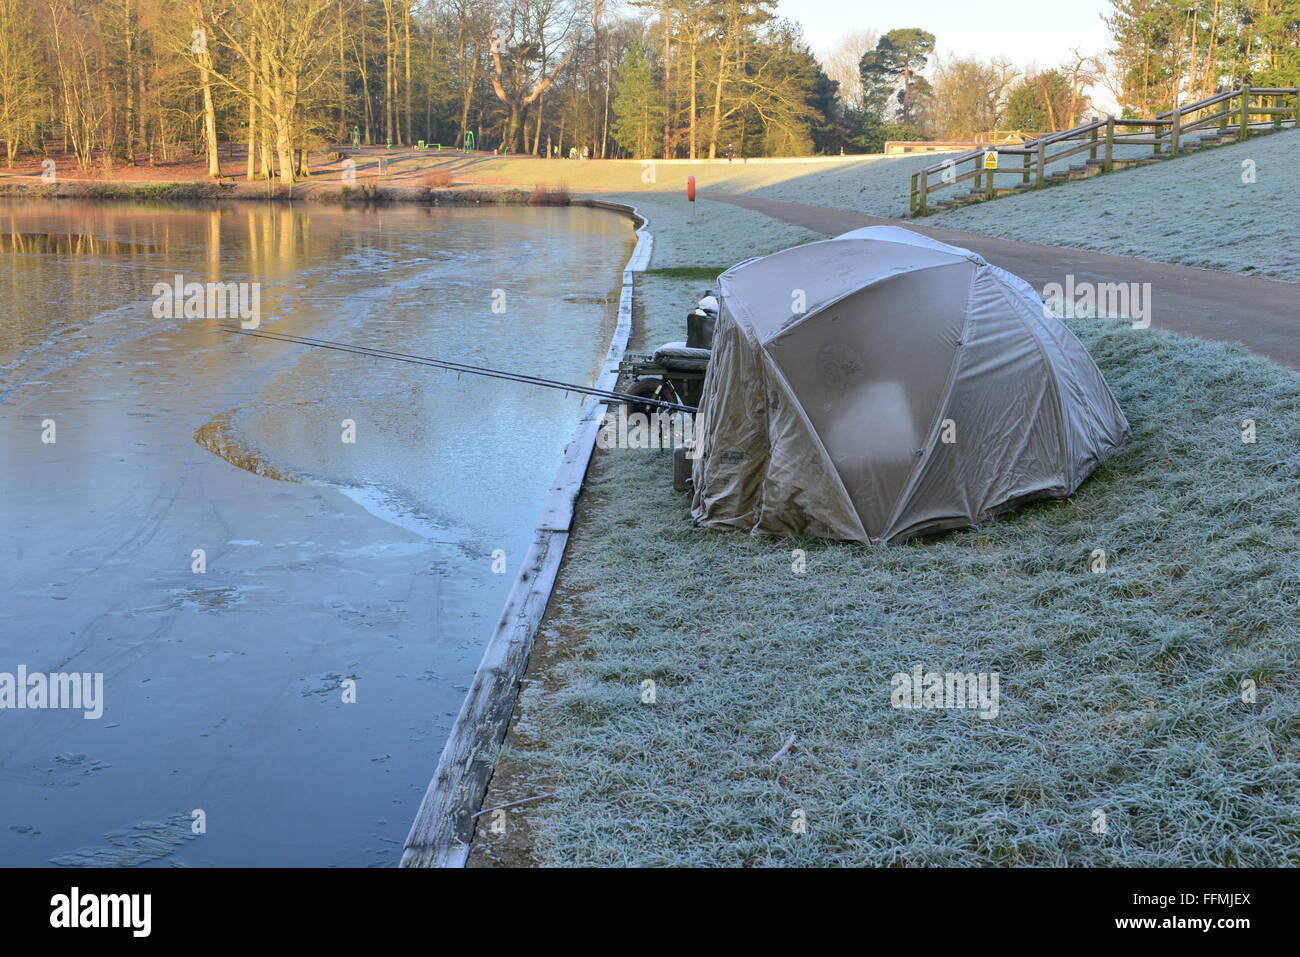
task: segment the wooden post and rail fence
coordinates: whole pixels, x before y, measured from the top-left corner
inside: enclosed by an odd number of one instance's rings
[[[954,156],[912,174],[909,207],[909,216],[926,216],[933,210],[933,193],[973,179],[970,197],[995,198],[999,189],[1019,191],[1043,186],[1052,181],[1070,178],[1071,171],[1048,173],[1052,164],[1088,152],[1087,165],[1109,172],[1118,163],[1148,162],[1188,151],[1188,134],[1201,134],[1213,141],[1229,136],[1240,142],[1253,133],[1281,129],[1287,119],[1300,128],[1300,87],[1253,88],[1246,85],[1158,115],[1154,119],[1120,118],[1110,116],[1014,146],[991,145]],[[1117,159],[1114,154],[1116,146],[1152,146],[1151,156]],[[1016,187],[998,187],[994,180],[997,175],[1019,178]],[[996,166],[986,165],[989,153],[995,157]],[[1003,163],[1003,158],[1020,158],[1020,162]]]

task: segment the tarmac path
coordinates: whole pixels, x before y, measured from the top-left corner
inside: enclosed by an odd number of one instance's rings
[[[1040,291],[1050,282],[1065,286],[1067,274],[1074,276],[1074,283],[1150,283],[1151,326],[1206,339],[1235,343],[1290,368],[1300,371],[1300,283],[1151,261],[1071,247],[1031,243],[833,208],[780,201],[751,195],[701,191],[701,198],[742,207],[787,223],[827,235],[836,235],[866,226],[893,225],[923,233],[940,241],[971,249],[989,261],[1021,277]]]

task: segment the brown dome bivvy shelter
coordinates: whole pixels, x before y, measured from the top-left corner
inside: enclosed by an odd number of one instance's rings
[[[894,542],[973,524],[1028,500],[1069,497],[1098,464],[1118,451],[1130,437],[1129,425],[1092,358],[1062,322],[1047,312],[1032,286],[973,253],[898,227],[870,227],[738,264],[719,277],[720,311],[696,431],[692,513],[699,525],[864,542]]]

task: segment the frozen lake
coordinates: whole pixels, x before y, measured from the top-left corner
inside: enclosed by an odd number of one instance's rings
[[[0,710],[0,864],[275,865],[393,865],[532,530],[580,407],[579,395],[214,332],[220,319],[154,317],[156,282],[259,282],[263,328],[591,383],[608,344],[633,229],[620,215],[582,208],[362,209],[254,204],[205,209],[122,204],[0,202],[0,673],[103,672],[103,717],[87,721],[80,710]],[[505,574],[493,573],[493,552],[505,552]]]

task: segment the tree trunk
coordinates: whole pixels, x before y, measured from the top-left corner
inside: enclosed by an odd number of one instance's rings
[[[698,61],[696,40],[693,35],[690,46],[689,101],[689,158],[697,159],[697,82],[696,73]]]
[[[221,174],[216,128],[216,120],[210,79],[211,57],[207,45],[206,28],[201,25],[197,28],[198,58],[203,105],[203,122],[205,145],[207,153],[207,176],[211,178],[219,178]]]
[[[1205,50],[1205,66],[1203,72],[1199,62],[1194,68],[1200,76],[1199,85],[1205,96],[1211,95],[1216,92],[1212,66],[1214,59],[1214,45],[1216,40],[1217,22],[1212,23],[1210,32],[1206,39]],[[1217,3],[1213,20],[1217,21]]]
[[[275,120],[271,108],[271,92],[265,80],[259,81],[260,103],[259,113],[260,151],[260,170],[262,178],[271,179],[274,175],[274,163],[272,151],[273,137],[272,125]],[[267,66],[269,59],[264,49],[259,54],[262,65],[260,76],[264,78],[269,73]]]
[[[346,68],[344,34],[344,0],[339,0],[338,13],[338,44],[337,48],[338,56],[338,118],[336,128],[336,138],[340,144],[348,141],[346,126],[347,103],[346,86]]]
[[[128,164],[134,166],[136,162],[135,141],[136,113],[135,88],[136,65],[135,60],[135,29],[134,0],[126,0],[125,9],[125,97],[125,157]]]
[[[404,118],[404,143],[413,143],[415,139],[412,127],[411,102],[411,11],[410,0],[404,0],[403,4],[404,20]]]
[[[284,117],[281,113],[282,106],[277,101],[277,108],[275,118],[275,146],[276,156],[279,168],[279,179],[282,186],[293,186],[295,182],[295,167],[293,155],[291,135]]]
[[[479,63],[478,51],[475,47],[474,53],[471,58],[471,68],[469,80],[465,87],[462,103],[460,126],[460,138],[456,147],[463,147],[469,128],[469,115],[474,87],[477,82]]]
[[[670,8],[668,0],[664,0],[661,15],[663,21],[664,41],[664,112],[663,135],[663,158],[668,159],[671,155],[671,141],[670,136],[672,109],[671,92],[671,25]]]
[[[720,46],[718,62],[718,74],[715,86],[710,136],[709,153],[710,160],[716,158],[716,150],[720,129],[722,92],[724,87],[727,48],[725,41]]]
[[[367,63],[368,52],[365,40],[367,34],[363,28],[362,33],[362,47],[360,56],[358,60],[358,66],[362,80],[363,86],[364,109],[363,113],[364,129],[364,145],[371,145],[373,141],[372,130],[372,99],[368,82],[369,74]]]
[[[256,92],[256,73],[252,63],[249,63],[249,94],[247,102],[248,112],[247,130],[248,128],[247,143],[246,180],[251,181],[256,178],[256,158],[258,138],[258,106]],[[250,51],[255,57],[254,46],[250,40]]]
[[[601,159],[607,158],[609,123],[611,64],[608,47],[606,43],[605,56],[605,78],[604,101],[604,112],[601,143]]]
[[[544,113],[544,104],[545,100],[543,96],[538,101],[535,129],[532,149],[531,151],[533,155],[539,155],[540,144]]]
[[[520,134],[521,118],[520,107],[517,100],[511,100],[509,119],[503,142],[511,152],[519,152],[518,145]]]
[[[393,29],[391,0],[384,0],[385,26],[384,124],[385,142],[391,145],[394,139],[394,128],[393,117],[394,103],[392,94],[394,81],[393,72]]]
[[[150,129],[146,105],[147,101],[144,70],[138,70],[136,80],[136,101],[140,104],[139,117],[139,131],[141,139],[148,153],[148,161],[150,166],[154,166],[154,158],[153,139]]]

